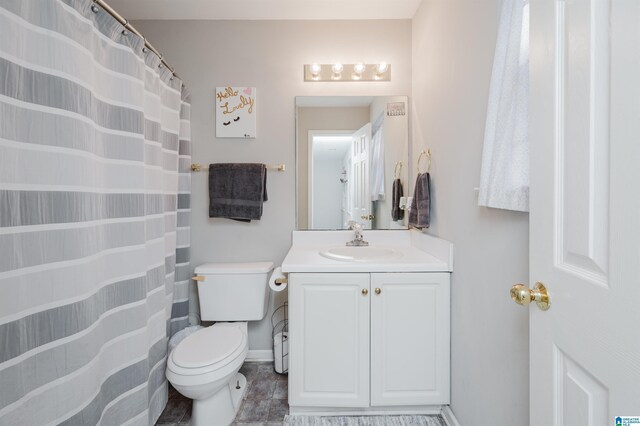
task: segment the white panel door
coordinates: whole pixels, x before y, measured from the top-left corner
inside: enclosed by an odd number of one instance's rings
[[[450,348],[449,325],[449,273],[376,273],[371,275],[371,406],[448,404],[450,402],[449,381]]]
[[[370,163],[371,125],[372,124],[368,123],[352,134],[351,155],[351,179],[353,183],[352,192],[352,208],[351,217],[356,221],[362,223],[365,229],[371,229],[372,225],[372,219],[371,215],[372,209],[370,177]]]
[[[340,274],[336,273],[305,273],[301,274],[291,274],[289,287],[290,309],[289,335],[290,339],[289,404],[294,406],[369,407],[369,311],[370,307],[369,274],[351,273]]]
[[[530,307],[530,426],[597,426],[614,425],[616,416],[640,416],[640,119],[640,0],[531,0],[531,89],[530,130],[531,154],[530,282],[542,281],[549,291],[551,307],[543,312],[532,303]]]

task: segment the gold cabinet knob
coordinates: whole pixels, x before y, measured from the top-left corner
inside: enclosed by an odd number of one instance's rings
[[[366,296],[368,293],[368,289],[364,288],[363,287],[362,291],[361,291],[363,296]]]
[[[532,290],[522,284],[515,284],[510,290],[511,299],[518,304],[525,306],[532,302],[535,302],[538,308],[544,311],[548,310],[550,306],[549,296],[546,288],[541,282],[537,282]]]
[[[381,294],[381,288],[375,288],[375,294],[377,295]]]

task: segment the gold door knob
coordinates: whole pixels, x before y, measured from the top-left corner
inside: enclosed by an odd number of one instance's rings
[[[368,293],[368,289],[364,288],[363,287],[362,291],[361,291],[363,296],[366,296]]]
[[[375,290],[375,294],[378,295],[381,293],[381,289],[380,288],[376,288]]]
[[[522,284],[515,284],[510,290],[510,295],[513,301],[521,305],[525,306],[532,302],[535,302],[538,308],[544,311],[548,310],[550,306],[549,296],[546,287],[541,282],[537,282],[532,290]]]

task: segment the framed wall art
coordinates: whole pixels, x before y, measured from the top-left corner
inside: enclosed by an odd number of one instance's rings
[[[216,125],[216,138],[256,138],[256,87],[236,87],[228,86],[226,87],[217,87],[215,98],[216,111],[215,115]]]

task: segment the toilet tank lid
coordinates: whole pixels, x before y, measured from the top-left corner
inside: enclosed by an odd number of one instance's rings
[[[270,272],[273,268],[273,262],[254,262],[250,263],[207,263],[196,267],[194,272],[197,274],[207,275],[224,274],[238,274],[265,273]]]

